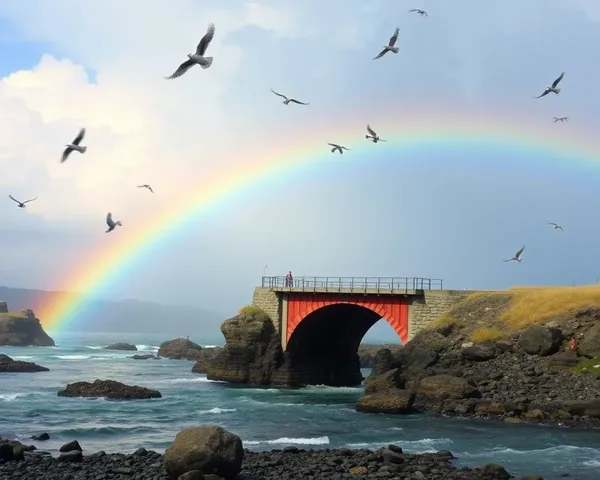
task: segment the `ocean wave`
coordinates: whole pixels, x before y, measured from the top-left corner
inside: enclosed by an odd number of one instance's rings
[[[196,382],[205,383],[223,383],[220,381],[207,379],[206,376],[198,376],[194,377],[170,378],[168,379],[158,380],[154,383],[168,384],[189,383],[198,383]]]
[[[18,355],[16,356],[12,356],[11,358],[18,361],[34,359],[35,358],[34,356],[22,355]]]
[[[12,401],[18,398],[23,397],[27,395],[26,393],[20,393],[16,392],[18,393],[8,393],[0,394],[0,400],[5,401]]]
[[[216,348],[223,347],[223,345],[201,345],[203,349],[204,348]]]
[[[419,453],[432,452],[436,452],[442,447],[446,447],[454,442],[449,438],[423,438],[425,439],[413,440],[393,440],[385,442],[368,442],[350,443],[346,445],[351,448],[380,448],[385,447],[390,444],[400,444],[405,450]]]
[[[483,452],[468,452],[460,453],[461,457],[478,457],[484,454],[492,454],[495,456],[502,456],[506,455],[510,456],[521,455],[535,455],[542,454],[549,457],[549,458],[555,455],[558,456],[568,453],[572,454],[576,452],[588,454],[588,455],[598,457],[600,453],[597,448],[589,447],[583,447],[571,445],[561,445],[539,449],[516,449],[504,447],[498,447],[492,448]]]
[[[343,391],[351,392],[355,392],[359,391],[361,392],[365,389],[361,386],[355,387],[335,387],[324,385],[318,384],[320,385],[307,385],[305,388],[308,390],[329,391],[330,392],[345,392]]]
[[[242,444],[249,445],[272,444],[287,444],[310,445],[326,445],[330,443],[329,439],[326,435],[321,437],[309,438],[293,438],[283,437],[275,439],[269,440],[244,440]]]
[[[83,360],[91,358],[91,356],[89,355],[57,355],[53,357],[56,358],[63,360]]]
[[[137,350],[140,351],[158,351],[159,347],[159,346],[152,345],[140,344],[141,345],[136,345]]]
[[[215,414],[228,413],[237,411],[237,409],[233,408],[222,408],[216,407],[209,410],[204,410],[199,412],[199,414]]]
[[[105,347],[101,346],[85,346],[85,348],[96,350],[102,349]]]
[[[589,460],[583,462],[583,465],[593,467],[600,467],[600,460]]]

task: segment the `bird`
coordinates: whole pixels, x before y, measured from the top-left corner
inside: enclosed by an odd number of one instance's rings
[[[559,94],[561,90],[560,88],[557,88],[557,86],[562,79],[564,75],[565,72],[562,72],[559,77],[555,79],[551,86],[546,86],[546,87],[545,91],[539,96],[534,98],[537,98],[535,99],[545,96],[551,92],[555,94]]]
[[[396,54],[399,52],[399,48],[394,46],[397,40],[399,33],[399,28],[396,28],[394,33],[390,39],[388,45],[384,46],[382,51],[375,57],[372,59],[377,59],[382,57],[384,55],[389,51],[391,51]]]
[[[11,195],[9,193],[9,198],[13,200],[13,201],[17,203],[19,208],[25,208],[27,203],[31,202],[37,199],[39,197],[32,198],[34,199],[29,199],[23,202],[20,201],[16,199]]]
[[[61,163],[65,162],[72,151],[77,151],[82,154],[86,152],[87,148],[86,146],[79,146],[80,143],[83,139],[85,135],[86,130],[85,128],[81,128],[79,133],[72,143],[65,146],[67,147],[64,151],[61,159]]]
[[[370,126],[371,125],[367,125],[367,128],[368,134],[364,137],[368,139],[370,138],[373,142],[374,143],[381,142],[385,142],[385,140],[381,139],[380,138]]]
[[[568,121],[569,117],[552,117],[554,118],[553,123],[562,122]]]
[[[561,229],[559,230],[564,231],[562,226],[554,222],[548,222],[548,225],[550,225],[554,228],[552,229]]]
[[[420,15],[423,15],[428,16],[427,12],[421,9],[413,9],[409,10],[409,14],[410,13],[414,12]]]
[[[213,23],[210,23],[206,33],[197,46],[195,54],[188,54],[188,60],[184,61],[171,76],[164,78],[169,79],[174,79],[179,77],[186,73],[190,68],[196,64],[200,65],[204,69],[209,68],[213,62],[213,57],[204,57],[205,53],[215,34],[215,27]]]
[[[272,88],[271,90],[272,92],[280,97],[284,98],[283,104],[288,105],[290,102],[302,105],[309,105],[309,103],[307,103],[301,102],[293,98],[289,98],[286,96],[277,92],[275,92]]]
[[[122,226],[122,225],[121,221],[113,221],[111,212],[108,212],[108,213],[106,217],[106,222],[109,228],[107,229],[105,233],[108,233],[112,231],[118,226]]]
[[[145,188],[152,192],[153,194],[153,190],[150,185],[146,184],[142,185],[138,185],[138,188]]]
[[[351,150],[346,147],[341,145],[340,145],[332,143],[329,143],[327,144],[333,147],[331,151],[333,153],[337,150],[341,154],[343,154],[343,150]]]
[[[525,246],[524,246],[511,258],[503,261],[505,262],[516,261],[520,263],[522,260],[522,254],[525,248]]]

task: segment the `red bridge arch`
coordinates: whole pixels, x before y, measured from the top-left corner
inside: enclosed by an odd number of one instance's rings
[[[291,336],[300,323],[309,315],[319,309],[327,306],[341,304],[351,304],[366,308],[385,318],[399,336],[404,345],[408,342],[408,299],[403,295],[369,295],[320,294],[304,293],[289,293],[287,302],[286,341],[289,342]]]

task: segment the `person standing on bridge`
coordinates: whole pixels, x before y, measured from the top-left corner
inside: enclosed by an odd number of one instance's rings
[[[286,276],[286,287],[292,287],[293,285],[293,278],[291,270],[290,272],[289,270]]]

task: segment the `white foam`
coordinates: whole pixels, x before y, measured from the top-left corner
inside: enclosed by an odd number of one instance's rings
[[[59,359],[66,360],[82,360],[91,358],[91,356],[87,355],[58,355],[54,357]]]
[[[412,441],[402,440],[395,440],[384,442],[374,442],[368,443],[364,442],[347,444],[347,446],[351,448],[379,448],[384,447],[390,444],[397,444],[402,446],[406,450],[418,453],[435,452],[439,450],[439,447],[446,447],[450,444],[453,443],[451,439],[447,438],[426,438]]]
[[[136,345],[137,350],[140,351],[157,351],[159,350],[159,346],[151,345],[139,344],[141,345]]]
[[[583,465],[591,467],[600,467],[600,460],[589,460],[583,462]]]
[[[223,345],[200,345],[204,348],[214,348],[223,347]]]
[[[102,349],[105,347],[99,346],[85,346],[86,348],[96,350]]]
[[[237,409],[233,408],[234,409],[228,408],[222,408],[216,407],[209,410],[200,411],[199,414],[217,414],[233,412],[237,411]]]
[[[27,360],[32,359],[35,357],[33,356],[24,355],[20,356],[12,356],[11,358],[14,360]]]
[[[5,401],[12,401],[20,397],[22,397],[26,395],[25,393],[6,393],[4,394],[0,394],[0,400]]]
[[[189,383],[198,383],[196,382],[205,383],[224,383],[216,380],[210,380],[205,376],[196,376],[194,377],[173,378],[156,381],[158,383],[170,384]]]
[[[283,437],[275,439],[270,440],[252,441],[243,441],[243,444],[248,445],[271,444],[288,444],[311,445],[325,445],[330,443],[329,439],[326,435],[321,437],[311,438],[293,438]]]

